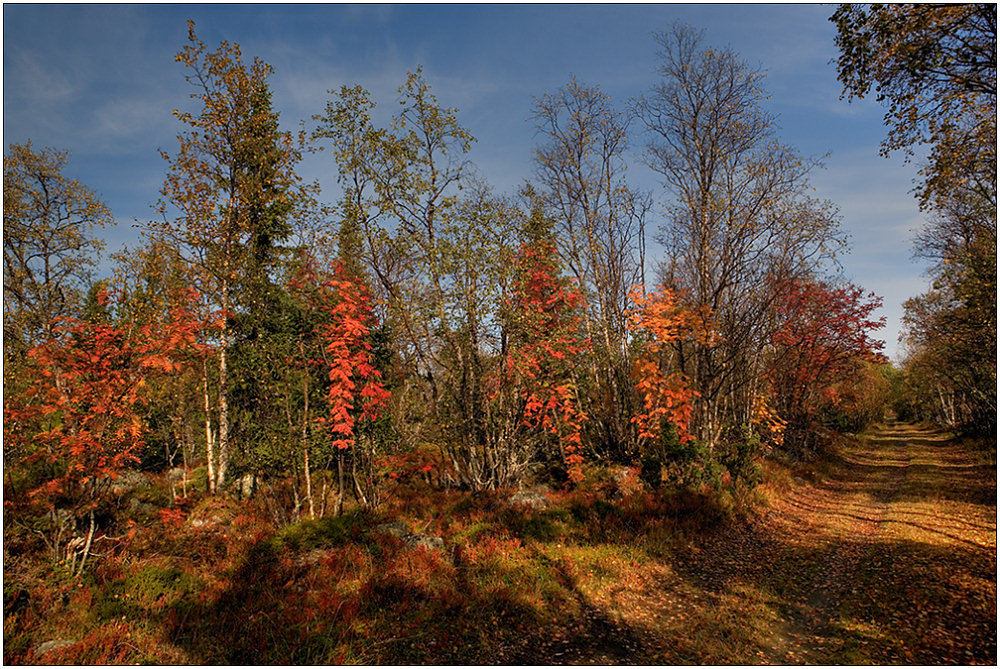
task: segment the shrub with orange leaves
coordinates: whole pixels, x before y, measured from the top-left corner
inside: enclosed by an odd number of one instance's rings
[[[711,341],[714,335],[706,325],[708,318],[682,305],[673,290],[663,287],[657,292],[646,294],[642,286],[633,286],[629,296],[634,306],[629,312],[628,326],[630,330],[643,338],[642,348],[633,367],[633,377],[645,411],[634,416],[631,421],[638,426],[640,439],[659,441],[664,420],[676,426],[679,442],[686,443],[692,439],[689,429],[692,413],[691,400],[699,394],[686,386],[686,378],[679,372],[664,371],[661,355],[671,343],[685,339],[696,339],[700,341]]]
[[[371,354],[372,348],[370,340],[375,321],[372,309],[372,298],[365,284],[347,275],[341,262],[337,261],[333,266],[334,274],[325,284],[333,291],[335,302],[328,309],[332,317],[331,323],[324,327],[322,333],[325,339],[330,383],[328,394],[329,417],[326,422],[333,436],[333,446],[342,450],[350,448],[355,442],[355,423],[359,420],[375,421],[387,406],[389,395],[381,380],[382,373],[373,365]],[[353,413],[356,405],[360,406],[360,417]]]
[[[763,439],[776,446],[781,446],[783,442],[785,429],[787,425],[787,421],[783,419],[772,405],[772,398],[767,395],[761,394],[754,397],[752,420],[752,426]]]
[[[38,376],[23,397],[6,398],[4,412],[5,448],[23,448],[25,465],[40,465],[38,471],[44,472],[41,482],[28,492],[29,501],[51,511],[69,511],[74,519],[90,515],[91,523],[86,545],[78,536],[67,538],[72,550],[60,546],[58,539],[51,542],[57,560],[67,554],[75,558],[78,548],[82,549],[81,571],[94,533],[94,511],[111,490],[111,482],[124,469],[137,461],[147,427],[138,408],[149,401],[150,390],[165,376],[179,371],[191,352],[201,348],[196,339],[202,325],[189,307],[197,297],[192,290],[164,319],[150,323],[84,321],[66,317],[55,329],[54,338],[31,349],[29,356],[38,369]],[[97,298],[103,307],[111,300],[105,290]]]
[[[583,302],[581,293],[559,275],[555,245],[545,240],[521,246],[517,258],[517,269],[513,296],[508,305],[514,317],[513,340],[503,368],[503,385],[519,389],[523,404],[521,419],[523,426],[541,430],[558,438],[570,480],[577,483],[583,479],[582,426],[587,417],[580,407],[573,379],[574,366],[581,355],[591,349],[590,341],[582,332],[579,311]]]

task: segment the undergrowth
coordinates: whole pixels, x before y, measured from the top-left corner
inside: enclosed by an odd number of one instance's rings
[[[851,519],[839,505],[823,516],[810,508],[865,471],[887,476],[898,470],[880,466],[875,447],[893,464],[903,451],[858,437],[810,461],[770,458],[762,464],[763,483],[748,493],[732,487],[649,485],[650,468],[592,468],[575,489],[535,490],[519,504],[510,489],[477,493],[439,489],[418,478],[398,487],[396,497],[375,511],[348,509],[341,516],[281,522],[267,489],[247,501],[197,494],[151,511],[123,496],[102,523],[89,568],[79,577],[49,553],[30,520],[5,514],[4,657],[5,664],[540,664],[587,662],[614,664],[752,664],[776,660],[771,647],[802,653],[787,620],[800,616],[798,604],[842,554],[816,546],[816,528]],[[941,471],[909,466],[893,501],[900,510],[895,535],[857,554],[858,577],[873,587],[852,590],[830,614],[843,616],[846,641],[829,658],[845,662],[926,660],[955,640],[934,619],[919,616],[920,634],[907,632],[908,618],[892,618],[916,597],[931,611],[967,606],[955,624],[971,629],[995,601],[977,574],[995,571],[978,563],[940,599],[945,575],[972,561],[970,550],[916,550],[958,531],[929,525],[937,505],[993,504],[996,484],[975,486],[981,457]],[[774,515],[815,524],[788,524],[788,537],[769,534]],[[132,493],[151,505],[163,481],[154,477],[150,485]],[[963,661],[982,658],[957,641],[947,657]],[[929,459],[946,441],[914,439]],[[945,472],[960,483],[943,488],[929,474]],[[996,539],[985,527],[974,539],[984,545]],[[877,611],[882,622],[870,623],[867,611]],[[939,584],[914,591],[918,582]]]
[[[8,525],[4,532],[31,555],[9,560],[5,546],[4,663],[321,664],[512,663],[538,661],[538,647],[566,635],[586,614],[588,598],[638,565],[655,561],[676,545],[732,515],[734,500],[718,493],[643,487],[636,469],[614,481],[599,471],[574,490],[547,491],[543,509],[514,505],[507,490],[473,494],[435,489],[418,480],[377,512],[349,510],[342,516],[303,520],[283,527],[276,526],[267,495],[247,501],[197,495],[170,503],[154,482],[131,495],[144,504],[121,499],[116,514],[103,528],[93,567],[77,578],[32,542],[30,532]],[[378,528],[399,520],[413,533],[443,538],[443,550],[409,546],[403,538]]]

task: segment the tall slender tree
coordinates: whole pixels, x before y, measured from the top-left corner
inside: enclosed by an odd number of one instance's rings
[[[188,22],[188,43],[175,58],[191,71],[187,78],[197,89],[191,96],[202,104],[197,112],[175,111],[175,116],[191,130],[179,136],[176,155],[160,152],[170,165],[160,201],[161,219],[149,225],[153,234],[174,243],[196,270],[197,286],[219,313],[217,398],[218,434],[217,450],[208,457],[212,490],[225,483],[231,457],[229,414],[229,360],[237,315],[243,318],[244,329],[265,306],[269,273],[273,268],[275,246],[292,232],[287,220],[295,204],[299,182],[294,169],[301,155],[291,134],[279,130],[277,113],[272,110],[267,80],[273,68],[258,59],[244,64],[239,45],[223,41],[215,52],[197,38],[193,22]]]
[[[597,385],[586,408],[596,429],[590,430],[601,449],[619,457],[636,447],[636,433],[630,421],[633,410],[630,376],[631,364],[625,313],[629,305],[628,293],[633,284],[644,283],[645,222],[649,199],[629,187],[625,180],[625,153],[628,147],[628,114],[614,108],[609,97],[598,89],[573,80],[559,91],[535,100],[534,118],[544,141],[535,153],[536,169],[548,215],[555,220],[560,253],[570,273],[576,278],[588,299],[584,322],[594,343],[592,374]]]

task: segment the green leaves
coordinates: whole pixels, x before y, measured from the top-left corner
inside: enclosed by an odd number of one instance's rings
[[[301,156],[290,133],[279,131],[278,116],[273,110],[267,80],[273,68],[255,58],[250,66],[243,64],[240,46],[222,42],[216,51],[211,51],[198,39],[189,23],[189,43],[176,58],[192,72],[187,78],[197,88],[191,97],[202,104],[198,112],[176,112],[177,118],[191,129],[178,137],[177,155],[161,152],[170,165],[159,206],[163,221],[149,223],[154,235],[176,242],[204,275],[200,281],[204,290],[213,293],[242,276],[258,280],[274,266],[276,247],[292,234],[291,217],[303,198],[295,168]]]

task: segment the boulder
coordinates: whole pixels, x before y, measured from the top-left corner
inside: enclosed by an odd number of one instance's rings
[[[150,482],[147,476],[140,472],[135,470],[126,470],[119,473],[117,477],[111,480],[111,493],[117,497],[141,487],[149,485]]]
[[[409,532],[406,524],[402,521],[398,521],[398,520],[380,524],[376,526],[374,531],[379,534],[393,536],[402,540]]]
[[[56,639],[40,643],[34,650],[35,656],[39,658],[51,652],[55,651],[74,645],[77,641],[70,639]]]
[[[444,540],[440,537],[431,536],[417,533],[419,534],[408,534],[403,539],[405,546],[412,549],[419,548],[423,548],[427,550],[434,550],[443,551],[445,547]]]
[[[232,519],[240,510],[240,503],[234,500],[216,497],[204,499],[195,506],[188,515],[186,522],[193,528],[207,528],[228,526]]]
[[[257,478],[254,474],[248,473],[238,480],[236,484],[239,495],[241,499],[246,499],[251,497],[254,493],[256,488]]]
[[[129,511],[134,514],[139,515],[146,515],[154,513],[158,511],[159,507],[151,503],[139,500],[133,497],[129,501]]]
[[[304,554],[299,554],[294,560],[294,565],[301,567],[310,567],[318,565],[325,558],[327,554],[326,550],[316,548]]]
[[[513,506],[517,506],[535,509],[547,509],[550,503],[548,497],[542,492],[531,490],[522,490],[514,493],[509,499],[509,503]]]

